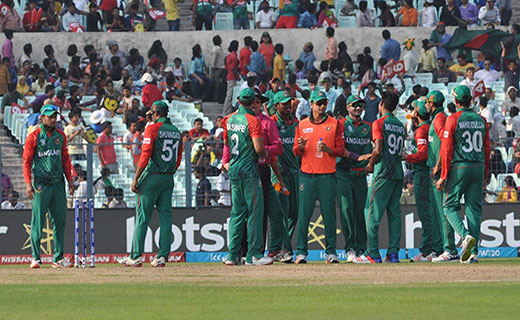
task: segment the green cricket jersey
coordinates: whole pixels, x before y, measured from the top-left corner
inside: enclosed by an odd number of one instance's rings
[[[344,121],[344,126],[345,148],[351,152],[361,155],[371,153],[372,149],[371,134],[371,126],[369,123],[361,120],[356,124],[348,115]],[[337,168],[345,169],[347,170],[351,168],[363,168],[367,166],[368,161],[356,161],[346,158],[338,158]]]
[[[180,163],[182,156],[182,141],[179,129],[166,118],[159,118],[157,122],[148,126],[145,130],[143,136],[143,143],[141,155],[139,161],[139,167],[145,167],[144,173],[174,174]]]
[[[405,136],[405,132],[403,124],[391,113],[387,113],[381,118],[373,122],[372,127],[372,139],[375,140],[383,139],[383,150],[380,161],[375,165],[374,172],[374,176],[377,177],[393,180],[403,180],[403,170],[401,156],[403,148]]]
[[[440,137],[442,136],[445,123],[447,117],[442,108],[437,108],[432,115],[432,122],[429,130],[428,145],[428,158],[427,163],[428,167],[433,168],[436,164],[438,160],[440,154],[441,142]]]
[[[293,151],[295,132],[298,125],[298,121],[291,116],[291,120],[290,123],[285,123],[277,113],[271,117],[275,122],[279,131],[280,137],[282,141],[283,149],[282,155],[278,156],[278,160],[281,174],[285,176],[296,174],[299,172],[299,165],[298,158]]]

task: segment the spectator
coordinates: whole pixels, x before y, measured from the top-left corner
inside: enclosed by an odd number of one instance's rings
[[[68,73],[67,71],[67,76],[70,82],[74,84],[81,85],[82,81],[83,73],[80,67],[80,64],[81,60],[79,56],[73,56],[70,61],[69,68]]]
[[[420,52],[420,56],[418,62],[418,66],[417,70],[421,73],[434,72],[436,69],[436,56],[433,48],[429,45],[430,43],[428,39],[422,39],[422,47]]]
[[[105,83],[105,97],[112,99],[113,99],[119,102],[121,99],[121,93],[117,90],[115,88],[113,81],[109,78],[108,77]],[[143,100],[150,101],[157,97],[152,95],[151,95],[149,91],[147,90],[145,95],[145,91],[143,87]],[[163,99],[162,98],[162,94],[161,97],[159,100]]]
[[[501,43],[502,48],[501,59],[501,68],[503,72],[504,80],[504,88],[508,90],[511,86],[515,87],[518,93],[519,88],[520,74],[520,69],[518,59],[512,59],[508,61],[506,66],[506,50],[502,41]],[[520,43],[517,48],[517,52],[520,57]]]
[[[223,166],[216,182],[216,188],[218,191],[220,196],[217,202],[222,206],[231,206],[231,194],[230,181],[229,176],[227,171]]]
[[[471,3],[467,3],[470,1],[466,0],[461,0],[461,5],[459,8],[461,16],[461,18],[463,21],[462,25],[471,26],[477,26],[479,11],[479,10],[476,5],[475,5]]]
[[[501,76],[500,72],[497,71],[493,69],[491,69],[491,60],[487,57],[484,62],[484,68],[479,70],[475,74],[475,79],[478,80],[484,80],[486,84],[488,84],[495,81],[498,81]]]
[[[365,114],[363,120],[367,122],[371,123],[376,120],[379,110],[380,97],[376,95],[376,90],[377,86],[374,82],[370,82],[367,86],[368,89],[364,99],[365,101]]]
[[[313,44],[310,42],[306,42],[303,48],[303,52],[300,55],[299,60],[301,60],[304,64],[303,70],[308,77],[314,69],[313,64],[315,60],[315,56],[313,52]]]
[[[62,20],[62,26],[65,32],[77,32],[78,29],[82,29],[83,28],[81,24],[81,17],[79,13],[77,13],[76,8],[74,2],[70,2],[68,6],[68,11],[63,15]]]
[[[520,172],[520,149],[516,148],[513,155],[512,161],[509,162],[508,167],[508,172],[513,172],[518,175],[518,172]]]
[[[507,132],[505,124],[504,116],[500,113],[495,113],[494,115],[493,124],[491,129],[489,133],[491,141],[496,140],[503,139],[507,138]]]
[[[182,86],[180,86],[173,75],[173,74],[169,73],[166,77],[166,84],[165,95],[166,99],[170,102],[173,100],[188,102],[192,102],[193,98],[181,90]]]
[[[342,89],[343,89],[342,93],[338,96],[335,102],[335,105],[333,114],[336,118],[341,119],[345,118],[347,114],[347,106],[346,102],[348,98],[352,93],[351,87],[351,83],[345,80],[342,84]]]
[[[301,95],[302,95],[301,99],[299,99],[299,103],[296,110],[295,114],[296,116],[300,121],[304,119],[309,116],[312,110],[310,104],[309,100],[310,96],[310,91],[305,89],[306,90],[303,90]]]
[[[335,32],[334,28],[330,27],[327,27],[326,31],[327,43],[325,50],[324,57],[324,61],[328,61],[329,65],[335,60],[338,59],[338,45],[336,40],[334,37]]]
[[[136,130],[136,127],[137,121],[132,121],[127,125],[127,129],[124,135],[122,140],[123,144],[122,147],[130,151],[131,154],[132,144],[132,140]]]
[[[392,13],[390,8],[385,1],[379,1],[378,3],[381,13],[379,17],[380,21],[380,26],[385,27],[391,27],[396,26],[396,22],[393,14]]]
[[[224,130],[224,128],[222,126],[222,121],[223,117],[218,115],[215,121],[215,125],[210,131],[210,135],[213,136],[218,137]]]
[[[455,0],[447,0],[447,4],[443,6],[442,11],[440,17],[440,22],[444,23],[447,26],[459,26],[461,20],[461,16],[459,7],[456,5]]]
[[[139,9],[139,3],[133,1],[130,5],[130,9],[127,16],[125,18],[125,27],[127,31],[135,31],[138,26],[138,25],[142,25],[142,27],[144,31],[144,26],[146,22],[146,20],[144,16],[137,13]]]
[[[18,201],[19,197],[19,192],[13,190],[7,193],[7,200],[3,201],[1,205],[1,209],[4,210],[21,210],[25,209],[25,208],[24,204]]]
[[[372,10],[368,8],[368,4],[367,1],[363,0],[359,2],[359,10],[356,15],[356,23],[357,27],[374,27],[375,25],[375,18],[374,14]]]
[[[213,14],[213,6],[217,3],[213,0],[193,0],[193,18],[192,20],[196,30],[202,30],[203,24],[206,30],[212,30]]]
[[[461,83],[461,85],[464,85],[469,87],[472,93],[475,86],[478,82],[474,77],[475,71],[474,67],[469,67],[466,72],[466,76]]]
[[[498,4],[499,10],[500,15],[501,25],[506,26],[508,26],[511,18],[512,16],[512,0],[498,0]]]
[[[89,197],[89,185],[87,181],[87,171],[85,170],[79,170],[78,175],[78,180],[79,184],[74,194],[74,196],[75,200],[79,200],[80,202],[85,201],[87,201]],[[93,196],[96,192],[95,188],[92,185],[91,190]]]
[[[46,74],[44,69],[40,69],[38,73],[38,77],[35,82],[34,80],[32,83],[31,90],[35,95],[39,95],[44,93],[45,91],[45,87],[50,84],[50,83],[46,81]]]
[[[414,39],[412,38],[413,39],[407,38],[403,44],[405,52],[403,59],[405,66],[405,68],[406,72],[402,75],[405,77],[413,78],[415,75],[418,63],[418,61],[415,53],[413,49],[415,45]]]
[[[274,100],[274,97],[277,92],[281,90],[281,81],[277,78],[273,78],[271,81],[270,89],[265,92],[264,96],[268,98],[269,100],[267,104],[267,110],[266,114],[272,115],[276,112]]]
[[[0,31],[12,30],[16,32],[23,31],[23,25],[22,20],[14,8],[14,0],[5,0],[1,2],[3,2],[7,7],[5,11],[2,15],[0,23]],[[14,59],[12,61],[14,64]]]
[[[435,83],[443,83],[447,85],[450,82],[456,82],[457,80],[457,75],[452,71],[447,68],[446,67],[446,59],[441,57],[437,59],[438,70],[437,70],[433,73],[433,77],[432,82]]]
[[[463,54],[459,54],[457,57],[457,64],[452,65],[449,69],[454,72],[459,76],[464,76],[469,68],[473,68],[473,74],[475,69],[473,63],[467,61],[466,57],[467,56]]]
[[[192,49],[192,58],[190,62],[190,78],[192,82],[193,88],[193,98],[202,98],[203,101],[209,101],[212,95],[213,81],[207,74],[207,69],[200,45],[196,44]]]
[[[238,45],[238,41],[232,40],[228,48],[229,54],[225,57],[225,62],[227,74],[226,76],[227,88],[226,96],[224,104],[223,115],[226,116],[232,112],[233,108],[234,101],[232,101],[233,97],[233,90],[236,84],[239,79],[239,70],[238,72],[239,63],[237,55]]]
[[[483,96],[487,98],[488,100],[488,107],[491,111],[492,116],[493,115],[498,112],[499,113],[497,102],[495,100],[495,95],[493,91],[490,87],[486,87],[484,91],[484,92]]]
[[[211,197],[211,184],[206,176],[206,171],[204,167],[196,167],[194,170],[194,175],[199,181],[197,185],[196,196],[196,207],[206,207],[211,205],[210,201]]]
[[[425,0],[423,9],[421,9],[419,13],[421,17],[421,23],[423,27],[432,27],[436,26],[437,22],[437,14],[434,6],[433,5],[434,0]]]
[[[54,7],[50,5],[50,2],[44,1],[41,6],[42,10],[42,13],[40,21],[41,26],[41,30],[47,32],[59,32],[61,29],[61,23],[60,18],[56,12]],[[61,9],[59,12],[61,13]]]
[[[140,83],[145,83],[142,92],[142,102],[147,111],[150,108],[155,101],[163,100],[163,96],[158,88],[154,79],[150,73],[144,73]]]
[[[207,129],[203,129],[203,120],[200,118],[196,118],[194,121],[194,128],[190,129],[189,133],[191,138],[195,140],[201,137],[205,138],[209,137],[210,133]]]
[[[73,109],[69,114],[70,123],[66,126],[64,132],[67,138],[68,144],[67,146],[70,157],[72,161],[77,161],[86,160],[85,150],[83,144],[83,140],[86,136],[85,132],[85,128],[80,124],[80,112],[77,111],[77,109]]]
[[[124,200],[124,190],[120,188],[115,188],[114,191],[114,197],[110,202],[108,206],[108,208],[126,208],[128,207],[125,201]]]
[[[113,40],[109,40],[106,42],[109,49],[109,53],[108,51],[103,57],[103,66],[106,72],[109,73],[112,66],[111,59],[114,56],[118,56],[120,59],[120,61],[126,61],[128,56],[126,52],[119,50],[119,47],[117,41]]]
[[[403,0],[402,2],[402,6],[398,14],[396,15],[395,20],[399,22],[399,26],[417,26],[418,24],[418,13],[417,11],[412,4],[413,0]],[[400,19],[402,15],[402,19],[400,21]]]
[[[178,0],[162,0],[162,2],[165,8],[166,12],[166,20],[168,24],[169,31],[179,31],[180,29],[180,20],[178,4]]]
[[[507,124],[506,129],[510,133],[509,137],[517,137],[517,139],[520,135],[520,123],[519,108],[516,106],[511,106],[509,113],[510,118]]]
[[[307,28],[312,29],[316,27],[317,25],[316,4],[312,3],[310,3],[306,11],[301,14],[300,15],[298,23],[298,28]]]
[[[347,0],[344,4],[340,10],[340,14],[338,15],[345,16],[356,16],[356,14],[355,10],[358,10],[358,7],[354,0]]]
[[[276,54],[273,61],[273,79],[278,79],[282,82],[285,81],[285,62],[283,58],[283,52],[284,48],[283,44],[279,43],[275,45],[275,52]]]
[[[116,18],[119,14],[119,10],[117,7],[117,1],[115,0],[103,0],[100,5],[100,8],[102,13],[103,21],[107,21],[105,22],[111,21]],[[114,16],[113,12],[117,9],[117,12]]]
[[[259,51],[264,57],[265,62],[267,67],[267,71],[272,69],[272,65],[274,54],[274,46],[272,42],[272,38],[268,32],[263,32],[261,38],[260,44]]]
[[[55,94],[55,90],[54,86],[49,84],[45,88],[45,94],[39,95],[29,104],[29,107],[33,108],[33,114],[36,114],[35,110],[38,110],[38,114],[40,109],[44,104],[44,103],[47,99],[51,99],[53,98]],[[33,125],[37,122],[35,121],[29,125]],[[0,71],[1,69],[1,64],[0,66]]]
[[[243,79],[245,79],[247,75],[248,71],[247,67],[250,63],[250,58],[252,53],[250,49],[251,44],[253,40],[250,36],[246,36],[245,38],[244,36],[244,46],[240,51],[239,55],[240,69],[240,73]]]
[[[114,198],[115,188],[112,186],[107,186],[105,189],[105,197],[108,199],[102,204],[102,208],[109,208],[109,206],[111,202]]]
[[[234,30],[246,29],[250,29],[249,20],[249,16],[247,10],[247,6],[250,2],[250,0],[228,0],[228,5],[232,8],[233,18]]]
[[[13,188],[14,188],[11,180],[9,176],[10,175],[4,174],[2,171],[1,175],[2,191],[1,198],[2,196],[2,202],[8,199],[8,193],[14,190]]]
[[[215,84],[215,100],[220,104],[224,103],[226,91],[226,78],[225,59],[225,55],[223,50],[221,46],[222,41],[219,35],[213,37],[213,42],[214,46],[211,53],[211,61],[210,65],[212,77]]]
[[[504,115],[507,115],[512,107],[515,106],[520,106],[520,100],[518,97],[518,90],[515,86],[511,86],[507,89],[505,98],[502,103],[501,108],[503,111]]]
[[[23,75],[19,75],[18,78],[17,86],[16,87],[16,91],[25,97],[25,96],[29,96],[33,95],[31,88],[28,84],[27,82],[27,78]],[[5,100],[5,95],[4,98]]]
[[[251,47],[252,53],[250,59],[250,63],[247,67],[247,68],[250,72],[254,72],[259,77],[264,73],[267,67],[263,55],[258,52],[258,44],[255,40],[251,43]]]
[[[298,0],[285,0],[283,8],[280,10],[280,14],[276,26],[277,29],[286,28],[297,28],[299,18],[300,14],[298,10]]]
[[[10,75],[9,72],[9,67],[6,65],[9,64],[9,60],[3,60],[6,58],[2,59],[2,63],[0,65],[0,96],[2,96],[6,94],[7,90],[7,86],[11,81]]]
[[[481,7],[478,14],[478,20],[479,18],[481,26],[486,26],[490,24],[494,26],[498,26],[500,23],[500,14],[498,8],[496,8],[495,4],[495,0],[487,0],[486,5]]]
[[[10,63],[11,67],[15,67],[15,58],[13,52],[13,41],[12,43],[13,35],[13,30],[5,30],[4,33],[6,39],[5,40],[2,46],[2,50],[1,55],[2,57],[7,58],[6,57],[10,59]]]
[[[120,59],[118,56],[114,56],[111,58],[111,62],[112,66],[110,69],[109,75],[112,80],[115,81],[120,81],[122,78],[123,68],[120,64]]]
[[[405,175],[404,183],[403,184],[405,188],[402,193],[401,199],[400,202],[402,205],[414,205],[415,203],[414,187],[413,180],[413,175],[411,172],[407,172]]]
[[[405,103],[401,105],[401,108],[406,109],[412,110],[412,112],[414,108],[412,105],[413,102],[421,97],[421,92],[422,86],[419,84],[415,85],[414,85],[412,89],[413,93],[411,96],[409,96]]]
[[[87,32],[99,32],[103,27],[103,21],[101,15],[97,10],[98,8],[96,3],[94,2],[90,2],[89,7],[89,13],[87,14],[86,29]]]
[[[134,169],[137,170],[137,168],[142,149],[142,144],[143,134],[145,127],[145,121],[141,120],[142,121],[138,121],[135,125],[135,131],[131,141],[131,154],[132,156]]]
[[[150,48],[148,52],[148,57],[150,60],[150,62],[153,58],[157,58],[162,66],[166,66],[167,64],[167,59],[168,57],[166,52],[160,40],[155,40]]]
[[[28,10],[23,16],[22,22],[25,30],[27,32],[36,32],[40,30],[40,21],[34,21],[33,19],[33,12],[36,12],[37,3],[36,0],[29,0],[28,3]],[[35,16],[34,16],[35,19],[37,17]]]
[[[507,176],[505,179],[505,185],[502,190],[498,195],[496,202],[504,202],[513,203],[518,201],[517,189],[516,184],[512,176]]]
[[[382,53],[381,54],[381,58],[383,58],[389,62],[392,58],[395,62],[400,60],[401,51],[399,42],[391,38],[391,35],[389,31],[385,29],[382,33],[383,38],[385,41],[381,49]]]
[[[97,191],[103,190],[103,193],[106,193],[107,188],[113,188],[113,185],[110,179],[110,170],[107,168],[103,168],[100,170],[101,176],[96,179],[93,183]]]
[[[482,96],[480,97],[479,98],[479,114],[485,119],[487,123],[488,129],[490,129],[493,124],[494,119],[492,111],[488,108],[488,100],[486,97]]]
[[[330,115],[332,115],[337,97],[337,95],[336,91],[331,88],[332,84],[332,79],[329,77],[325,77],[322,81],[321,83],[323,87],[323,91],[324,91],[327,97],[328,101],[326,112]]]
[[[103,18],[106,24],[106,28],[111,32],[126,31],[125,20],[124,16],[119,15],[119,10],[117,7],[113,8],[107,19]]]
[[[14,103],[17,104],[19,99],[24,101],[24,107],[27,108],[28,104],[28,102],[26,98],[21,94],[17,91],[17,85],[14,83],[9,83],[7,86],[7,91],[2,98],[1,107],[0,113],[3,114],[6,106],[10,106]]]
[[[99,160],[101,168],[108,168],[111,174],[118,174],[118,167],[116,154],[114,146],[114,138],[111,136],[112,132],[112,124],[108,121],[104,121],[101,126],[102,133],[98,137],[96,141],[97,146],[96,150]]]

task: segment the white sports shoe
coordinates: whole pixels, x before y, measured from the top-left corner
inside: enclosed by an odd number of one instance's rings
[[[261,266],[265,265],[269,265],[273,264],[273,259],[269,257],[265,256],[261,257],[263,258],[258,259],[255,257],[252,258],[252,263],[248,263],[246,260],[246,265]]]
[[[273,261],[279,262],[282,263],[291,263],[292,261],[292,255],[288,254],[290,253],[286,251],[281,251],[272,257]]]
[[[327,256],[326,254],[326,263],[329,264],[335,264],[339,263],[339,261],[337,255],[332,254],[328,254]]]
[[[437,257],[435,253],[433,252],[428,255],[425,255],[419,252],[416,256],[409,260],[413,263],[416,262],[431,262],[433,258],[435,258]]]
[[[142,264],[143,262],[141,257],[138,258],[134,260],[130,258],[128,258],[125,264],[125,266],[130,267],[142,267]]]
[[[118,263],[122,265],[126,265],[126,263],[130,258],[131,257],[128,256],[124,257],[120,259],[117,260]]]
[[[478,263],[478,254],[471,254],[471,255],[468,260],[464,261],[466,262],[460,262],[464,264],[469,264]]]
[[[232,266],[239,265],[243,264],[241,259],[238,259],[234,261],[232,260],[228,260],[227,257],[223,257],[221,261],[222,263],[228,266]]]
[[[471,254],[471,250],[475,244],[476,240],[475,238],[470,235],[467,235],[464,239],[461,245],[462,251],[461,249],[461,253],[460,262],[462,263],[466,261],[470,258]]]
[[[74,265],[66,259],[62,259],[57,262],[53,262],[52,265],[53,268],[70,268]]]
[[[355,251],[351,249],[352,250],[347,251],[346,256],[346,262],[348,263],[352,263],[353,261],[357,256],[356,257],[356,253]]]
[[[453,255],[447,251],[446,251],[439,255],[439,256],[432,259],[431,261],[434,263],[451,262],[455,262],[459,261],[459,255]]]
[[[307,264],[307,260],[305,259],[308,258],[304,255],[298,255],[295,260],[295,264]]]
[[[35,260],[37,259],[32,258],[30,266],[31,269],[40,268],[41,262],[40,260]]]
[[[163,257],[155,257],[151,263],[151,266],[154,267],[165,267],[166,263],[166,259]]]

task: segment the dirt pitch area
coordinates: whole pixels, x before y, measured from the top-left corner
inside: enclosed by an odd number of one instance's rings
[[[26,266],[12,267],[0,267],[0,284],[27,284],[108,283],[140,283],[159,282],[175,284],[185,283],[200,284],[211,286],[229,286],[324,285],[347,284],[387,284],[432,283],[445,282],[449,283],[494,282],[520,282],[520,259],[514,259],[505,264],[498,262],[482,262],[476,265],[445,264],[439,265],[402,263],[398,265],[354,265],[342,263],[338,265],[327,265],[323,263],[312,263],[305,265],[278,265],[259,267],[237,266],[231,267],[218,264],[170,264],[163,268],[152,268],[146,265],[141,268],[133,268],[110,265],[99,265],[94,269],[53,269],[48,266],[33,271]]]

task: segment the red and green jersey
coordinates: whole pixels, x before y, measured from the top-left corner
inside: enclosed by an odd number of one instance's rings
[[[155,123],[148,126],[145,130],[143,135],[141,155],[139,159],[138,166],[145,169],[144,173],[174,174],[181,162],[183,146],[181,135],[179,129],[166,118],[160,118]]]
[[[450,168],[452,163],[463,162],[472,162],[485,164],[485,177],[487,176],[489,167],[490,145],[486,119],[474,112],[472,108],[462,108],[461,110],[448,117],[446,121],[441,147],[441,161],[442,167],[441,178],[447,179]]]
[[[373,122],[372,127],[372,137],[373,141],[378,140],[383,140],[383,149],[380,161],[375,165],[374,172],[374,176],[392,180],[403,180],[403,170],[401,156],[403,148],[405,136],[405,132],[403,124],[391,113],[387,113],[381,118]]]
[[[63,131],[56,129],[49,131],[42,124],[29,134],[26,139],[23,156],[23,167],[24,177],[26,184],[30,185],[32,176],[34,174],[34,185],[48,185],[62,183],[64,173],[68,181],[72,179],[71,175],[72,167],[66,144],[67,140]]]
[[[414,149],[414,153],[407,155],[407,162],[412,164],[414,171],[426,170],[430,169],[427,164],[428,156],[428,138],[430,127],[430,121],[425,121],[420,124],[416,129],[414,135],[413,145]]]
[[[280,16],[290,16],[299,17],[298,4],[298,0],[285,0],[284,3],[284,5],[280,12]]]
[[[286,176],[290,175],[297,174],[299,170],[299,163],[298,159],[293,152],[294,139],[296,128],[298,125],[298,120],[297,120],[291,116],[291,118],[288,123],[284,122],[281,117],[277,113],[271,117],[275,122],[279,132],[283,147],[283,153],[278,158],[280,169],[281,174]]]
[[[437,108],[432,115],[433,119],[428,133],[428,156],[427,165],[431,168],[435,167],[440,153],[441,145],[441,139],[447,117],[442,108]]]
[[[344,128],[345,148],[349,151],[361,155],[371,153],[372,149],[371,134],[372,129],[371,124],[365,121],[361,120],[358,122],[354,122],[348,115],[343,121]],[[347,170],[353,168],[363,168],[367,166],[367,161],[356,161],[346,158],[339,158],[339,162],[337,162],[336,167]]]
[[[238,180],[247,178],[258,177],[258,156],[254,148],[252,138],[262,138],[262,127],[260,121],[255,117],[254,112],[240,105],[238,111],[223,120],[224,134],[224,138],[229,146],[231,157],[229,164],[229,178],[232,180]]]

